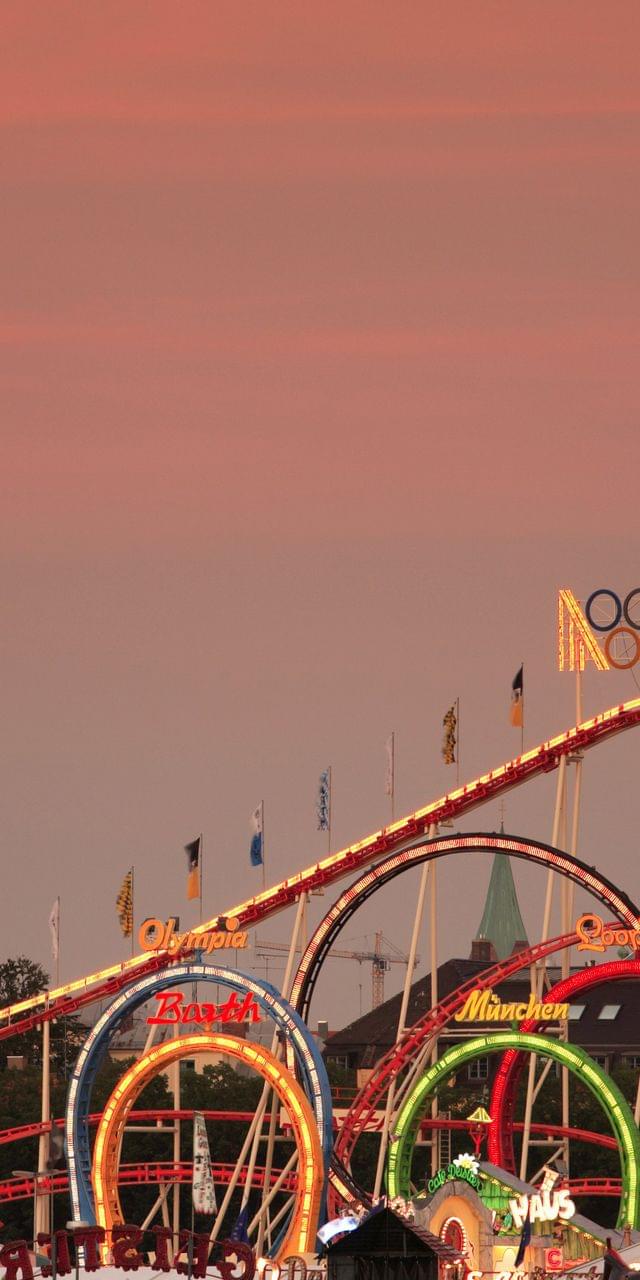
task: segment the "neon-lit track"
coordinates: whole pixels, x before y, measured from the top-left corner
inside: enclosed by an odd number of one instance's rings
[[[513,1117],[518,1084],[528,1056],[516,1050],[508,1050],[503,1056],[494,1080],[490,1105],[490,1113],[494,1120],[488,1135],[488,1160],[509,1171],[515,1172],[515,1158],[513,1146]],[[560,1002],[569,1000],[578,993],[613,980],[637,980],[640,976],[640,959],[609,962],[585,969],[556,984],[547,994],[546,998],[550,1001]],[[521,1023],[521,1031],[536,1031],[540,1024],[532,1019]]]
[[[635,1227],[640,1221],[640,1135],[631,1110],[620,1090],[603,1069],[598,1066],[582,1048],[529,1032],[503,1030],[484,1034],[449,1048],[440,1059],[429,1067],[408,1094],[394,1119],[394,1134],[387,1153],[387,1187],[390,1195],[408,1197],[411,1193],[411,1160],[418,1131],[420,1118],[434,1089],[448,1078],[454,1070],[475,1058],[514,1047],[560,1063],[582,1080],[603,1107],[616,1136],[622,1169],[622,1191],[618,1219],[618,1227],[628,1223]]]
[[[203,932],[215,929],[226,917],[233,916],[247,929],[295,903],[303,891],[326,888],[348,874],[361,871],[373,861],[400,850],[424,837],[433,824],[460,817],[480,805],[556,767],[562,757],[577,751],[585,752],[603,741],[640,723],[640,697],[612,708],[564,732],[392,824],[355,843],[240,904],[229,908],[197,928]],[[109,994],[114,994],[127,982],[166,963],[167,957],[143,954],[40,995],[0,1009],[0,1038],[32,1028],[47,1018],[60,1017]]]
[[[157,1185],[169,1182],[190,1183],[192,1179],[192,1165],[190,1161],[150,1161],[142,1164],[128,1163],[120,1165],[118,1173],[119,1186],[142,1185]],[[33,1178],[19,1178],[0,1182],[0,1203],[33,1199]],[[54,1173],[53,1178],[41,1179],[41,1194],[69,1192],[68,1173],[64,1171]],[[235,1164],[212,1161],[212,1174],[217,1185],[228,1185],[235,1170]],[[284,1174],[281,1186],[283,1192],[296,1191],[298,1184],[298,1176],[296,1170]],[[259,1188],[265,1187],[265,1167],[257,1165],[251,1183]],[[269,1176],[269,1187],[273,1186],[282,1173],[279,1169],[271,1169]],[[246,1181],[246,1170],[242,1169],[237,1185],[244,1186]]]
[[[587,890],[628,925],[635,926],[638,919],[638,907],[610,881],[591,867],[570,855],[541,842],[518,839],[509,836],[471,833],[449,837],[439,837],[407,849],[377,864],[346,889],[335,902],[316,929],[301,959],[292,987],[291,1002],[307,1022],[310,1001],[321,966],[338,935],[356,911],[374,894],[392,880],[412,867],[431,860],[463,852],[495,853],[500,852],[555,871]]]
[[[334,1158],[344,1166],[348,1166],[356,1142],[368,1126],[382,1102],[390,1084],[411,1060],[453,1017],[464,1004],[469,993],[475,989],[486,989],[496,985],[520,970],[565,948],[575,945],[579,939],[576,933],[570,933],[533,946],[499,962],[472,978],[455,992],[444,999],[410,1027],[403,1037],[379,1060],[369,1079],[360,1091],[345,1118],[334,1148]]]
[[[316,1120],[309,1102],[296,1080],[269,1050],[255,1043],[218,1032],[181,1036],[151,1049],[129,1068],[116,1084],[106,1104],[97,1131],[93,1154],[92,1177],[97,1224],[105,1229],[109,1240],[113,1226],[124,1222],[118,1191],[118,1169],[122,1140],[129,1113],[145,1085],[175,1061],[203,1053],[222,1053],[258,1072],[274,1091],[280,1104],[287,1109],[299,1158],[299,1164],[295,1204],[282,1239],[276,1247],[278,1256],[310,1252],[314,1249],[325,1179],[323,1154]],[[103,1262],[107,1260],[108,1248],[102,1245]]]
[[[65,1130],[74,1217],[92,1222],[94,1209],[90,1175],[91,1165],[89,1134],[87,1121],[95,1075],[113,1034],[128,1016],[154,993],[174,985],[176,981],[220,984],[257,1002],[267,1016],[271,1018],[292,1047],[306,1095],[311,1100],[323,1153],[323,1165],[328,1162],[332,1146],[331,1095],[325,1067],[316,1044],[302,1020],[272,985],[218,964],[191,961],[173,965],[167,972],[140,978],[119,994],[104,1011],[86,1038],[79,1055],[69,1084]]]

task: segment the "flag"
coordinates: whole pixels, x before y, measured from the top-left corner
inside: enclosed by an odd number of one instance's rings
[[[51,936],[51,942],[52,956],[53,960],[57,962],[59,958],[59,937],[60,915],[60,897],[57,897],[52,907],[49,918],[49,925]]]
[[[512,682],[512,699],[510,713],[510,721],[513,726],[522,727],[523,723],[523,666],[521,665]]]
[[[331,768],[329,767],[321,773],[319,780],[317,800],[317,829],[329,831],[331,823]]]
[[[526,1249],[530,1242],[532,1234],[530,1212],[530,1201],[527,1208],[527,1215],[523,1224],[519,1245],[514,1264],[514,1269],[518,1269],[521,1265],[524,1259]]]
[[[257,867],[263,864],[263,837],[264,815],[264,801],[254,810],[251,819],[251,828],[250,861],[252,866]]]
[[[455,753],[457,742],[456,732],[457,727],[456,704],[453,704],[446,713],[442,722],[444,731],[443,736],[441,752],[445,765],[456,764],[456,757]]]
[[[624,1277],[634,1274],[633,1270],[629,1269],[625,1260],[616,1250],[612,1248],[610,1236],[606,1238],[606,1250],[603,1258],[604,1263],[602,1276],[602,1280],[623,1280]]]
[[[53,1119],[51,1123],[49,1145],[49,1158],[46,1166],[48,1170],[63,1170],[67,1168],[67,1163],[64,1151],[64,1131],[61,1126],[60,1128]]]
[[[241,1207],[236,1221],[230,1233],[229,1238],[234,1242],[249,1244],[248,1225],[248,1217],[249,1209],[247,1203]]]
[[[205,1121],[202,1113],[194,1112],[193,1139],[192,1192],[194,1210],[198,1213],[213,1215],[217,1210],[215,1187],[212,1172],[210,1151]]]
[[[125,876],[116,899],[116,906],[122,932],[124,937],[131,937],[133,928],[133,868]]]
[[[385,744],[386,759],[385,794],[390,797],[394,797],[395,781],[395,735],[392,731]]]
[[[200,835],[197,839],[184,846],[184,850],[187,856],[188,877],[187,888],[187,896],[188,900],[197,899],[200,895],[200,864],[201,844],[202,838]]]

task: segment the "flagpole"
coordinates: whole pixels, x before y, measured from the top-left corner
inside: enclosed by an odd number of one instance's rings
[[[521,699],[522,703],[521,726],[521,755],[524,754],[524,722],[525,718],[524,709],[524,661],[521,662],[522,676],[522,682]]]
[[[266,888],[266,878],[265,855],[264,815],[264,800],[261,800],[260,811],[261,839],[262,867],[262,886],[264,892]]]
[[[332,812],[332,766],[330,765],[328,769],[329,789],[328,820],[328,855],[331,851],[331,834]]]
[[[203,920],[203,877],[204,859],[203,855],[204,851],[203,833],[200,833],[200,845],[199,868],[199,924],[202,924]]]
[[[456,785],[459,789],[460,781],[460,700],[458,696],[456,699],[456,729],[457,737],[456,766]]]
[[[58,907],[57,915],[58,919],[58,930],[56,954],[56,987],[59,987],[60,983],[60,926],[61,904],[61,899],[59,894],[57,899]]]

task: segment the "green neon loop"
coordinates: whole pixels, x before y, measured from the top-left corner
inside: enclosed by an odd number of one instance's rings
[[[607,1114],[619,1146],[622,1176],[622,1192],[617,1225],[621,1228],[628,1224],[636,1229],[640,1224],[640,1135],[629,1106],[617,1086],[583,1049],[535,1034],[506,1030],[481,1036],[450,1049],[426,1072],[407,1097],[393,1126],[394,1136],[390,1144],[387,1159],[387,1184],[389,1195],[409,1198],[412,1155],[426,1103],[433,1090],[451,1074],[453,1069],[477,1057],[512,1048],[528,1051],[545,1058],[551,1058],[570,1070],[587,1085]]]

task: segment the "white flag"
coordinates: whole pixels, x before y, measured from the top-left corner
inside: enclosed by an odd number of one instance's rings
[[[217,1206],[208,1139],[204,1115],[195,1111],[194,1116],[193,1141],[193,1160],[192,1193],[194,1210],[198,1213],[213,1215],[217,1210]]]
[[[391,733],[386,742],[385,746],[387,761],[386,765],[385,792],[389,797],[394,797],[395,773],[395,734]]]
[[[57,962],[59,958],[59,936],[60,914],[60,898],[58,897],[55,901],[52,907],[49,918],[49,925],[51,936],[52,959]]]

